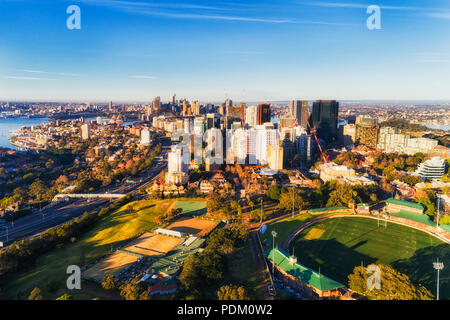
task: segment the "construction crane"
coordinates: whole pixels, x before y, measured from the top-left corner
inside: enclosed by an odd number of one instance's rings
[[[325,164],[326,163],[329,162],[329,156],[326,156],[320,144],[316,134],[315,128],[310,125],[307,114],[303,111],[303,114],[305,117],[308,128],[309,126],[310,131],[313,135],[319,148],[319,149]]]

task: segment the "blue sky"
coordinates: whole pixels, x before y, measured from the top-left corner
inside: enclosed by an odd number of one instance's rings
[[[171,94],[190,99],[196,98],[202,101],[223,101],[227,95],[235,101],[306,99],[331,99],[346,100],[369,99],[426,99],[450,100],[450,5],[448,0],[371,1],[357,0],[296,0],[202,1],[198,0],[146,1],[90,0],[76,1],[54,0],[0,0],[0,100],[137,101],[149,101],[158,94],[166,102]],[[367,5],[380,5],[382,30],[367,30]],[[74,4],[81,8],[81,30],[68,30],[66,26],[67,7]]]

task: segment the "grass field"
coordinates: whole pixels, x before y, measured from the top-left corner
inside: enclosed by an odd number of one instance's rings
[[[198,200],[194,201],[186,200],[177,200],[173,207],[175,209],[180,208],[182,209],[184,214],[187,215],[198,215],[206,213],[206,201],[204,200]]]
[[[366,266],[373,263],[386,264],[410,276],[412,280],[425,285],[431,292],[435,293],[435,277],[432,264],[438,256],[443,261],[450,261],[450,246],[424,232],[404,226],[388,222],[387,229],[383,226],[378,227],[377,220],[365,218],[348,217],[329,219],[307,228],[294,239],[290,246],[290,252],[294,251],[300,263],[315,270],[320,269],[323,274],[341,283],[348,284],[347,276],[352,272],[354,267],[362,264]],[[450,273],[444,269],[441,273],[441,298],[450,299]],[[315,239],[306,239],[313,234]]]
[[[31,290],[36,286],[40,288],[45,299],[53,299],[70,290],[65,289],[67,276],[66,270],[69,265],[77,265],[81,266],[98,259],[111,252],[139,234],[156,227],[156,220],[160,215],[168,210],[179,200],[168,199],[166,200],[153,200],[133,202],[122,207],[118,210],[99,221],[93,228],[78,239],[75,243],[66,244],[61,248],[56,249],[38,258],[35,265],[29,269],[12,276],[7,284],[2,288],[3,298],[8,299],[27,298]],[[98,293],[94,290],[88,291],[91,286],[86,286],[86,290],[82,285],[82,290],[69,292],[76,299],[85,299],[97,297]],[[53,287],[60,288],[56,290],[50,289]]]
[[[314,214],[314,215],[307,213],[303,213],[295,216],[284,219],[271,224],[267,226],[267,229],[264,234],[260,235],[261,241],[267,240],[272,242],[272,237],[271,232],[276,230],[277,235],[275,240],[276,244],[280,246],[285,238],[292,232],[308,221],[328,214],[329,213],[319,214]]]

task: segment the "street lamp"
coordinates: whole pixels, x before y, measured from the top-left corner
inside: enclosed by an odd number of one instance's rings
[[[274,269],[275,261],[274,256],[275,252],[274,249],[275,239],[277,235],[276,231],[273,230],[271,233],[273,238],[273,242],[272,259],[272,264],[273,268],[272,273],[272,278],[274,278]]]
[[[260,220],[260,226],[262,223],[263,209],[263,201],[262,197],[260,201],[261,205]]]
[[[6,240],[8,243],[8,227],[6,226],[1,226],[6,229]]]
[[[444,267],[444,266],[443,262],[439,262],[439,261],[438,257],[436,262],[433,262],[433,267],[436,271],[437,269],[437,294],[436,299],[439,300],[439,273]]]

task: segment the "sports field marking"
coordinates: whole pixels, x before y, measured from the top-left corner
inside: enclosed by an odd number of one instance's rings
[[[323,234],[325,231],[325,230],[313,227],[304,237],[304,239],[309,240],[320,239],[320,238]]]

